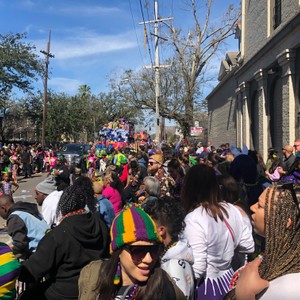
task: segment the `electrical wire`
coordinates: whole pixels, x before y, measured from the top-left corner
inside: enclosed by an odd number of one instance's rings
[[[150,55],[151,66],[153,67],[154,65],[152,57],[152,55],[150,47],[148,35],[146,26],[145,21],[145,19],[142,5],[142,1],[140,0],[139,0],[141,13],[142,14],[142,18],[144,27],[145,34],[146,36],[146,40],[148,47],[149,57]]]
[[[134,29],[135,33],[138,46],[138,50],[142,61],[142,64],[144,64],[144,59],[140,48],[138,36],[137,31],[135,24],[134,16],[133,13],[132,9],[131,0],[127,1],[129,2],[129,7],[132,19]]]
[[[150,34],[150,39],[151,43],[150,48],[151,46],[153,50],[154,46],[154,39],[152,35]],[[150,21],[152,17],[150,17],[149,12],[149,7],[145,5],[147,12],[148,21],[149,19]],[[150,33],[152,28],[150,27],[152,26],[149,22],[148,25],[148,29]],[[155,16],[155,13],[152,14]]]

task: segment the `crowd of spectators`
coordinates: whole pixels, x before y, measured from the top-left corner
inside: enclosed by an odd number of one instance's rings
[[[18,268],[16,279],[29,284],[18,299],[226,299],[296,299],[299,292],[300,266],[300,221],[298,197],[300,173],[299,166],[300,140],[296,140],[294,145],[284,145],[281,156],[275,149],[269,149],[268,159],[265,163],[259,153],[244,146],[240,149],[228,143],[216,147],[210,143],[189,143],[181,137],[176,145],[164,143],[158,145],[153,142],[133,143],[121,148],[109,146],[102,141],[90,144],[90,150],[80,163],[69,165],[63,156],[55,156],[55,148],[47,149],[37,145],[30,148],[9,145],[2,149],[3,158],[2,167],[10,179],[3,182],[0,199],[0,215],[7,220],[7,227],[13,241],[9,246],[14,255],[26,259]],[[24,177],[29,177],[36,172],[47,172],[47,177],[35,187],[35,197],[40,213],[35,204],[14,201],[13,192],[18,186],[19,167]],[[11,189],[3,188],[7,182],[11,185]],[[17,172],[16,180],[12,177],[13,171]],[[12,168],[17,161],[18,169]],[[246,278],[253,279],[250,285]]]

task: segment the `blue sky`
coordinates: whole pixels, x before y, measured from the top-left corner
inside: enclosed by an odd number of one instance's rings
[[[144,48],[143,27],[137,23],[143,20],[139,0],[53,0],[49,1],[41,0],[0,0],[0,31],[2,35],[9,32],[18,33],[27,32],[29,41],[36,45],[37,51],[46,49],[49,31],[51,28],[51,51],[56,57],[50,60],[50,78],[47,86],[54,91],[75,94],[82,83],[90,86],[93,93],[97,94],[102,91],[107,92],[108,78],[115,73],[119,74],[124,70],[129,68],[140,71],[145,65],[150,65],[149,53]],[[158,0],[160,17],[174,17],[174,25],[187,29],[191,20],[188,16],[187,0]],[[219,18],[230,3],[237,5],[238,1],[216,0],[216,8],[213,12],[213,18]],[[153,18],[153,0],[149,3],[149,10],[143,9],[145,21]],[[228,51],[237,50],[237,42],[230,42]],[[167,49],[161,49],[161,59],[170,55]],[[34,84],[37,89],[42,89],[42,80]],[[140,1],[145,4],[145,0]]]

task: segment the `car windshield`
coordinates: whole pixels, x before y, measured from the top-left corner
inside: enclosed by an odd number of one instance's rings
[[[84,145],[72,144],[66,144],[68,145],[64,145],[62,148],[62,152],[82,152],[84,148]]]

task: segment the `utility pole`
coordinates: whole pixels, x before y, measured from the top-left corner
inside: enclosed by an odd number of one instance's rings
[[[45,59],[45,65],[44,84],[44,89],[43,106],[43,110],[42,129],[42,147],[45,147],[46,143],[45,137],[46,127],[46,123],[47,103],[47,89],[48,75],[49,57],[52,58],[56,57],[54,55],[50,53],[50,48],[51,34],[51,30],[49,32],[49,36],[46,51],[42,50],[39,51],[46,56]]]
[[[165,38],[160,37],[158,33],[159,29],[159,23],[162,22],[169,20],[171,20],[174,18],[164,18],[162,19],[158,18],[158,2],[159,1],[155,0],[154,7],[154,20],[145,22],[141,22],[138,24],[143,24],[143,25],[151,23],[154,23],[154,35],[153,33],[155,40],[155,65],[153,66],[144,67],[147,68],[154,68],[155,70],[155,100],[156,130],[156,140],[159,144],[161,140],[160,120],[159,103],[161,97],[160,92],[160,76],[159,69],[162,67],[170,67],[165,65],[160,65],[159,60],[159,40],[160,38],[166,40]]]
[[[160,90],[160,83],[159,62],[159,49],[158,44],[159,40],[158,35],[159,24],[157,20],[158,20],[158,4],[156,0],[154,4],[156,6],[154,7],[155,19],[154,31],[155,39],[155,88],[155,95],[156,115],[156,139],[159,144],[160,140],[160,117],[159,110]]]

